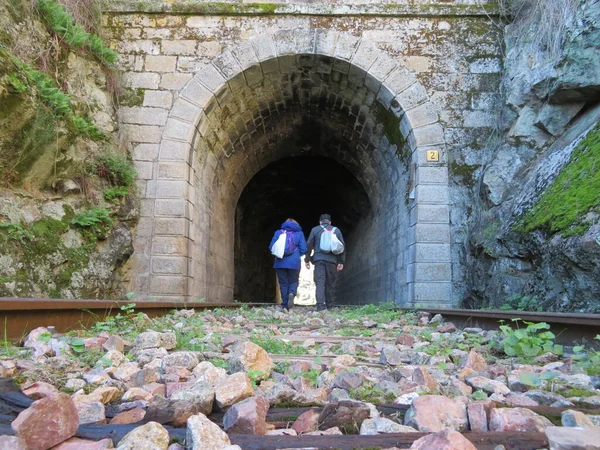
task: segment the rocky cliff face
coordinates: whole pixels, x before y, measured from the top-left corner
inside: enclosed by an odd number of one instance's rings
[[[126,282],[127,261],[132,252],[132,229],[136,223],[137,209],[132,187],[134,173],[129,164],[126,149],[120,147],[113,95],[109,92],[114,76],[103,57],[112,55],[82,27],[77,28],[76,11],[58,10],[55,1],[0,0],[0,296],[37,297],[108,297],[120,295]],[[58,14],[66,14],[70,20],[71,36],[53,30],[53,20],[66,17]]]
[[[522,18],[507,26],[505,34],[506,54],[503,87],[504,104],[499,131],[501,140],[486,150],[494,157],[483,172],[479,185],[479,208],[472,218],[470,279],[471,291],[465,302],[466,306],[502,306],[511,295],[515,302],[522,296],[535,298],[530,307],[548,310],[600,312],[600,227],[598,220],[600,209],[600,125],[600,26],[600,0],[575,1],[565,0],[557,3],[574,7],[563,9],[559,18],[565,29],[551,44],[535,38],[543,33],[546,17],[534,12],[528,18],[526,9]]]

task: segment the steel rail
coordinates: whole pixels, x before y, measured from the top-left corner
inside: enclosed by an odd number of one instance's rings
[[[107,317],[122,313],[121,307],[131,303],[136,303],[135,311],[147,314],[150,318],[163,315],[174,309],[192,308],[197,309],[228,308],[237,308],[243,305],[254,307],[259,306],[265,306],[265,304],[251,304],[229,303],[146,301],[142,302],[135,302],[135,300],[100,300],[86,299],[82,300],[60,299],[16,298],[0,298],[0,327],[4,327],[2,337],[8,340],[19,340],[25,337],[31,330],[42,326],[46,327],[53,326],[57,332],[64,332],[83,327],[88,327]]]
[[[435,315],[439,314],[459,327],[476,327],[488,330],[498,329],[500,320],[508,325],[515,326],[516,319],[529,322],[545,322],[550,325],[550,329],[556,336],[555,342],[565,345],[572,345],[585,341],[586,345],[598,348],[600,344],[594,337],[600,334],[600,314],[536,312],[524,311],[491,310],[453,309],[417,308],[420,311]],[[401,309],[408,311],[415,311],[411,309]]]

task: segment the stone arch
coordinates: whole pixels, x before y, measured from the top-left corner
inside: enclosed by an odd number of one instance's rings
[[[137,239],[136,290],[146,297],[170,299],[190,299],[202,297],[225,302],[233,300],[233,219],[237,202],[244,188],[255,174],[279,156],[267,152],[282,133],[272,132],[258,150],[241,131],[245,124],[229,123],[227,127],[214,122],[228,104],[245,90],[259,89],[260,82],[273,73],[286,74],[305,66],[314,71],[338,68],[347,84],[360,85],[363,91],[368,91],[389,117],[393,116],[391,133],[400,133],[407,151],[406,178],[410,172],[410,188],[400,193],[406,204],[406,218],[401,230],[403,243],[395,269],[398,273],[391,283],[399,286],[392,299],[407,304],[421,303],[448,305],[452,303],[448,182],[447,161],[443,129],[438,120],[438,115],[425,90],[413,74],[367,39],[339,32],[319,29],[297,29],[256,36],[221,54],[203,67],[181,91],[169,114],[162,136],[152,182],[148,184],[145,200],[153,204],[153,217],[150,238]],[[385,183],[388,191],[393,193],[398,172],[389,171],[391,152],[381,156],[365,141],[360,147],[362,158],[369,161],[361,176],[368,190]],[[439,150],[439,162],[427,161],[427,150]],[[226,163],[244,160],[237,170],[223,168]],[[279,119],[292,125],[297,117],[291,114]],[[269,103],[254,107],[268,111]],[[358,161],[345,161],[349,167]],[[394,218],[386,224],[398,224]],[[337,155],[342,163],[347,158]],[[392,300],[386,297],[371,300]],[[374,290],[367,288],[365,296]]]

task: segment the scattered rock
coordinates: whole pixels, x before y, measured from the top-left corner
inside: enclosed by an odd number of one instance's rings
[[[585,428],[557,427],[547,427],[545,431],[551,450],[600,450],[600,428],[593,428],[595,429]]]
[[[464,359],[459,363],[459,368],[468,368],[473,370],[476,372],[482,372],[486,370],[487,364],[484,357],[475,351],[476,350],[471,349]]]
[[[137,423],[144,419],[146,414],[146,410],[138,407],[125,411],[119,413],[110,420],[109,424],[132,424]]]
[[[297,435],[310,432],[317,431],[318,427],[320,413],[313,409],[306,411],[299,416],[291,427]]]
[[[102,346],[105,350],[109,351],[114,350],[123,353],[124,351],[125,346],[124,341],[120,336],[112,335],[106,340]]]
[[[79,425],[78,412],[72,399],[66,394],[61,393],[54,395],[48,396],[36,401],[28,408],[20,413],[11,425],[17,437],[24,442],[28,450],[46,450],[66,440],[74,435]]]
[[[263,397],[251,397],[233,405],[225,414],[223,418],[223,424],[225,429],[228,433],[241,434],[255,434],[262,435],[266,434],[267,428],[266,417],[269,407],[269,402]]]
[[[594,423],[590,419],[587,415],[581,412],[572,410],[562,411],[561,418],[561,422],[564,427],[575,427],[584,428],[595,427]]]
[[[396,339],[396,344],[410,347],[411,346],[415,343],[415,337],[411,335],[405,334],[400,334]]]
[[[398,423],[386,418],[376,418],[372,419],[367,419],[363,421],[360,427],[360,435],[375,435],[385,433],[396,433],[419,432],[415,429]]]
[[[437,381],[433,377],[425,368],[419,367],[413,372],[412,377],[412,381],[416,383],[417,385],[421,386],[426,387],[428,391],[432,393],[439,389],[439,385]]]
[[[183,351],[172,353],[166,356],[162,359],[161,368],[162,373],[167,373],[169,369],[183,367],[190,370],[197,366],[199,362],[197,356],[193,352]]]
[[[48,383],[42,382],[36,382],[28,385],[23,389],[23,393],[34,400],[38,400],[47,396],[51,395],[55,395],[59,393],[58,389],[52,385]]]
[[[423,437],[417,440],[411,445],[410,450],[477,450],[475,446],[467,439],[458,432],[453,430],[444,430]]]
[[[161,333],[153,331],[147,331],[149,332],[140,333],[136,338],[135,347],[139,349],[164,348],[167,350],[176,348],[176,334],[169,332],[165,333]]]
[[[112,449],[114,448],[112,439],[108,438],[97,441],[86,440],[73,437],[51,449],[54,450],[101,450]]]
[[[476,390],[481,390],[489,394],[496,394],[505,395],[510,393],[510,390],[504,383],[484,377],[480,376],[471,376],[466,378],[466,383]]]
[[[453,399],[437,395],[429,395],[415,398],[410,409],[406,413],[404,421],[405,425],[413,427],[422,432],[436,432],[447,428],[459,431],[466,431],[468,424],[468,420],[466,408],[466,398],[460,397]]]
[[[147,422],[149,423],[136,428],[124,436],[122,440],[118,443],[117,450],[167,450],[169,443],[169,435],[167,430],[161,425],[155,422]]]
[[[497,408],[491,410],[489,421],[489,430],[493,432],[507,431],[530,432],[542,432],[548,427],[553,426],[551,422],[546,418],[528,409],[522,408]]]
[[[105,407],[103,403],[99,402],[76,402],[75,405],[77,409],[79,420],[79,425],[88,424],[101,422],[105,422]]]
[[[470,430],[473,432],[488,432],[488,419],[486,410],[483,404],[479,402],[474,402],[467,405],[467,411],[469,422]]]
[[[229,376],[219,383],[215,385],[215,396],[217,407],[222,410],[226,409],[232,405],[247,398],[252,397],[254,393],[250,379],[246,373],[242,372],[237,372]]]
[[[0,450],[28,450],[26,447],[24,442],[15,436],[2,435],[0,438]]]
[[[259,374],[256,379],[259,381],[269,378],[273,367],[273,362],[264,349],[253,343],[248,341],[237,341],[232,347],[232,355],[230,361],[230,373],[241,372],[247,372],[251,370]]]
[[[458,330],[455,324],[451,322],[448,322],[441,325],[437,328],[437,332],[440,333],[452,333]]]
[[[231,443],[226,433],[221,430],[219,426],[210,421],[204,414],[198,414],[190,417],[187,421],[187,427],[186,442],[189,450],[221,450],[227,448]]]
[[[319,417],[319,430],[326,430],[333,427],[344,428],[349,432],[359,430],[362,422],[370,417],[370,408],[363,403],[351,401],[342,401],[340,402],[327,404],[323,409]]]
[[[400,365],[404,363],[404,359],[402,353],[396,347],[392,346],[386,346],[382,349],[379,362],[383,364],[388,364],[394,366]]]

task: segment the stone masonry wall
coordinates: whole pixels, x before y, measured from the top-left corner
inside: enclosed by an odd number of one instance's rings
[[[201,6],[176,8],[176,2],[114,2],[104,13],[105,28],[112,46],[121,54],[120,61],[126,92],[119,114],[126,137],[133,144],[139,191],[143,198],[135,248],[137,281],[135,291],[154,298],[207,298],[230,302],[233,288],[233,218],[237,199],[247,181],[265,164],[278,157],[275,150],[253,164],[231,163],[229,157],[245,159],[238,140],[249,131],[247,120],[266,119],[261,99],[252,85],[251,72],[259,67],[260,83],[280,83],[285,106],[285,77],[294,72],[316,73],[319,58],[307,62],[296,58],[289,70],[282,68],[287,56],[301,53],[319,55],[319,37],[332,40],[325,81],[330,87],[336,71],[350,78],[339,97],[369,93],[385,108],[385,115],[368,114],[377,138],[373,149],[408,148],[409,160],[402,163],[383,155],[380,161],[354,149],[350,155],[366,168],[353,170],[369,192],[368,181],[386,186],[382,197],[399,216],[359,227],[368,238],[391,228],[403,236],[392,266],[397,273],[386,273],[383,285],[390,288],[396,302],[453,304],[463,295],[463,224],[467,221],[472,188],[469,183],[486,157],[480,153],[496,122],[495,110],[502,66],[502,34],[492,5],[474,6],[469,2],[429,2],[427,7],[403,2],[392,5],[327,5],[286,4],[274,7],[213,4],[211,12]],[[226,95],[234,94],[230,105],[239,104],[235,80],[243,80],[238,92],[248,92],[249,115],[240,123],[232,135],[227,128],[236,122],[226,115],[233,110],[224,108],[219,84],[212,85],[209,70],[215,71],[214,78],[230,84]],[[361,273],[349,278],[358,292],[362,287],[365,301],[391,300],[368,284],[378,272],[376,261],[363,260]],[[274,54],[261,57],[256,42],[273,35]],[[440,163],[426,163],[425,150],[441,149]],[[399,73],[411,81],[396,89],[387,82]],[[389,71],[373,75],[375,87],[369,87],[369,78],[385,59],[390,65]],[[310,51],[303,50],[301,36],[318,36]],[[291,48],[278,47],[277,35],[292,39]],[[211,158],[216,148],[224,149],[228,141],[234,150]],[[277,62],[276,77],[266,72],[271,60]],[[240,71],[227,73],[230,55]],[[278,135],[284,127],[280,122],[272,126],[272,135]],[[276,140],[265,137],[266,148],[277,148]],[[414,196],[409,192],[411,163],[413,168]],[[393,161],[393,176],[385,172],[386,161]],[[386,101],[380,96],[383,88],[393,96]],[[206,184],[210,174],[216,179]]]

